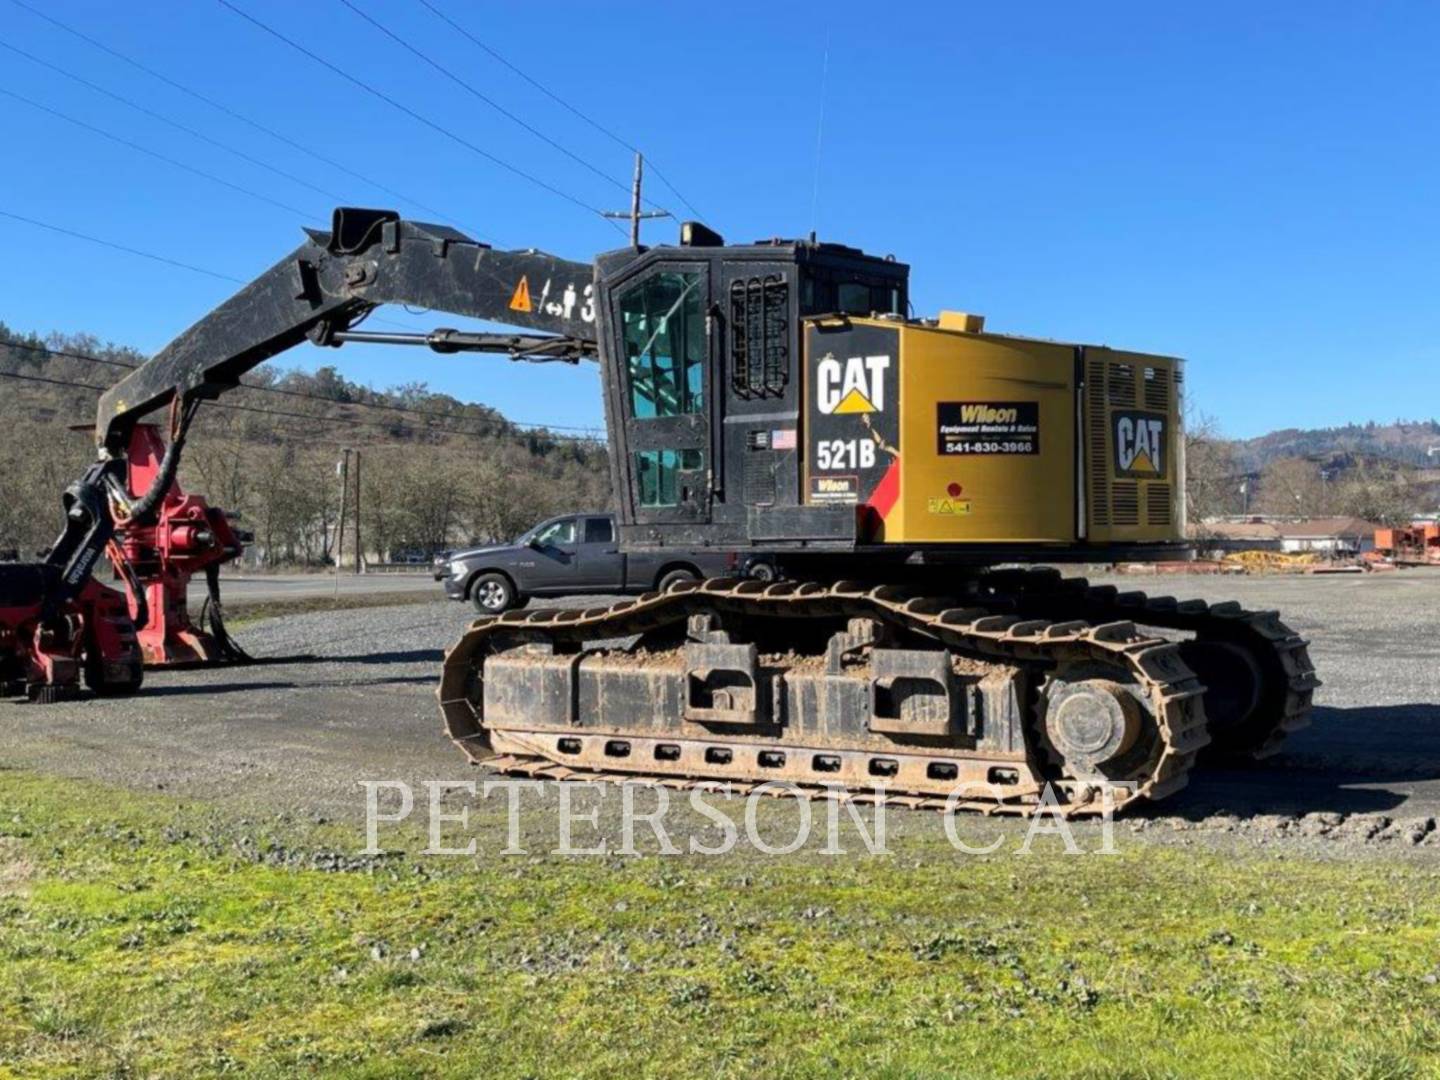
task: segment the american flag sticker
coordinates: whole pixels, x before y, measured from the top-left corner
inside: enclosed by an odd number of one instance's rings
[[[776,429],[771,432],[771,448],[777,450],[795,450],[797,445],[796,429]]]

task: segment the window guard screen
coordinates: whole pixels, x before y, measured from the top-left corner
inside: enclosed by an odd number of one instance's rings
[[[730,289],[730,323],[731,333],[730,366],[732,390],[738,397],[745,399],[783,396],[790,377],[789,314],[789,285],[780,274],[772,274],[733,282]]]

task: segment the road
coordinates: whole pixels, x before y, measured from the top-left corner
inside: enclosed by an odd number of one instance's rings
[[[440,596],[441,586],[426,569],[420,572],[374,573],[357,575],[348,571],[340,574],[246,575],[222,574],[221,585],[225,601],[243,603],[332,596],[337,593],[344,596],[430,592]],[[192,597],[192,602],[204,589],[200,588]]]
[[[313,613],[264,620],[243,629],[242,644],[267,662],[244,668],[150,673],[141,697],[123,701],[90,700],[45,707],[0,703],[0,765],[72,775],[291,812],[356,813],[360,779],[464,778],[472,775],[441,733],[433,686],[442,653],[474,615],[467,606],[436,599],[433,603]],[[1398,823],[1440,814],[1440,572],[1417,570],[1392,574],[1343,577],[1118,579],[1124,587],[1211,599],[1234,598],[1251,607],[1277,607],[1307,638],[1325,685],[1318,694],[1313,726],[1293,737],[1280,755],[1254,767],[1198,770],[1186,790],[1148,812],[1154,820],[1188,828],[1270,828],[1278,816],[1384,814]],[[330,587],[326,578],[309,581],[249,579],[248,587],[282,596],[297,595],[283,590]],[[364,583],[385,589],[434,588],[429,579],[374,577]],[[1439,830],[1424,845],[1440,858]]]

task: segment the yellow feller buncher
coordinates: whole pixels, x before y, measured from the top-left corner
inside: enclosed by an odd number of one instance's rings
[[[333,222],[103,396],[96,424],[101,458],[71,493],[71,522],[51,561],[81,577],[135,494],[116,484],[135,423],[170,404],[173,436],[157,484],[171,482],[196,405],[236,385],[242,373],[298,343],[382,342],[601,366],[619,544],[627,551],[709,548],[768,553],[779,579],[689,582],[607,607],[514,611],[474,622],[446,657],[438,691],[448,733],[471,761],[534,777],[654,778],[670,784],[787,782],[801,793],[842,790],[860,798],[882,784],[892,802],[940,806],[958,787],[961,807],[1028,813],[1048,788],[1069,813],[1097,810],[1108,784],[1117,804],[1176,792],[1202,749],[1260,757],[1306,721],[1316,680],[1304,643],[1273,614],[1095,587],[1049,565],[1184,558],[1183,363],[1173,358],[985,332],[977,316],[908,317],[908,266],[837,244],[785,239],[731,246],[699,223],[684,223],[678,244],[613,250],[584,265],[532,251],[498,251],[445,227],[411,222],[390,211],[339,209]],[[504,323],[524,332],[395,334],[355,329],[371,309],[394,302]],[[121,508],[116,522],[96,520],[95,507]]]

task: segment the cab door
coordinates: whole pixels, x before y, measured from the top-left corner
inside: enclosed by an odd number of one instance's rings
[[[710,521],[712,480],[711,439],[712,378],[710,369],[709,276],[704,263],[668,263],[653,267],[616,290],[612,302],[619,349],[620,401],[625,427],[629,497],[636,524],[701,524]]]
[[[528,544],[528,556],[517,563],[527,588],[538,591],[555,592],[567,591],[575,586],[580,564],[577,529],[579,518],[567,517],[550,522],[538,530]]]
[[[597,515],[582,518],[582,530],[579,535],[579,565],[576,581],[577,587],[618,590],[625,585],[625,556],[620,553],[615,533],[614,519],[610,517]]]

